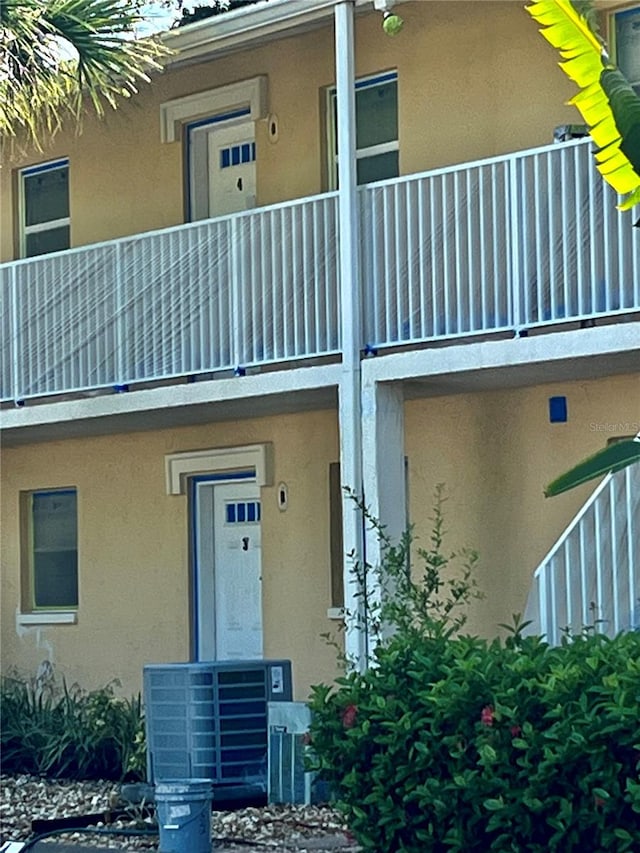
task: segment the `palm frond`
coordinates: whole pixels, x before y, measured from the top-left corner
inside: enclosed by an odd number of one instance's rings
[[[119,0],[1,0],[0,5],[0,137],[26,136],[28,142],[39,147],[42,139],[53,135],[67,116],[80,120],[86,98],[100,116],[106,105],[115,106],[119,100],[135,93],[140,82],[149,80],[149,71],[159,68],[159,58],[166,51],[159,42],[149,39],[135,39],[135,28],[142,20],[136,5]]]
[[[610,445],[582,461],[556,479],[545,488],[544,493],[546,497],[555,496],[608,473],[619,471],[631,464],[640,460],[640,434],[633,439],[627,439]]]
[[[529,13],[541,26],[541,33],[561,54],[560,68],[582,89],[570,102],[580,111],[599,150],[596,155],[596,165],[605,180],[621,195],[629,194],[621,203],[620,209],[629,209],[640,201],[640,99],[624,76],[610,61],[603,45],[592,31],[584,17],[577,12],[570,0],[538,0],[526,8]]]

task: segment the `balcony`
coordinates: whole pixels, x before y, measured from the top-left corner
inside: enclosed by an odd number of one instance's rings
[[[340,287],[337,252],[339,240],[337,193],[328,194],[0,266],[2,357],[0,399],[8,401],[194,376],[228,370],[340,355]],[[501,332],[521,333],[525,330],[640,311],[640,231],[632,227],[632,215],[616,211],[616,198],[595,170],[589,141],[581,140],[366,186],[359,189],[364,349],[419,345]]]

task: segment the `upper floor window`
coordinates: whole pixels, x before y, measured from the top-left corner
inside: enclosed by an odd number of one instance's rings
[[[69,160],[64,159],[25,168],[20,171],[20,256],[29,257],[66,249],[70,247],[69,182]]]
[[[23,607],[30,611],[41,609],[75,609],[78,605],[77,513],[77,494],[75,489],[58,489],[60,490],[28,492],[23,495]]]
[[[611,34],[615,59],[618,66],[640,96],[640,6],[636,5],[613,13],[611,23]]]
[[[355,85],[357,182],[363,184],[399,176],[398,101],[398,72],[392,71],[356,81]],[[336,91],[333,87],[328,93],[330,180],[332,188],[337,187],[338,146],[337,141],[337,100]]]

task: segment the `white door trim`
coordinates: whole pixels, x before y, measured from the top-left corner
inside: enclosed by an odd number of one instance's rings
[[[241,471],[254,471],[257,487],[273,485],[273,447],[271,443],[261,444],[181,452],[165,455],[165,467],[166,489],[168,495],[183,495],[188,493],[187,481],[189,477],[195,475],[220,474],[227,472],[231,474]]]
[[[267,117],[267,75],[261,75],[246,80],[198,93],[170,100],[160,105],[161,130],[161,142],[168,143],[179,141],[181,137],[181,129],[183,124],[232,110],[249,107],[249,119],[253,121]]]

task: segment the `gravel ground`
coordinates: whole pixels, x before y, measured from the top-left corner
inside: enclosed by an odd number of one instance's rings
[[[247,808],[228,812],[214,811],[212,818],[212,836],[216,853],[264,853],[269,850],[323,853],[356,852],[357,848],[347,835],[341,817],[330,808],[311,806],[270,806],[262,808]],[[6,841],[26,840],[31,834],[31,820],[41,818],[58,818],[100,812],[121,806],[118,785],[110,782],[68,782],[44,780],[28,776],[4,776],[0,777],[0,845]],[[67,834],[56,836],[55,840],[124,851],[158,851],[158,835],[136,838],[117,836],[113,838],[71,831]],[[143,815],[139,808],[130,807],[128,819],[116,822],[112,827],[129,829],[154,826],[153,817]]]

